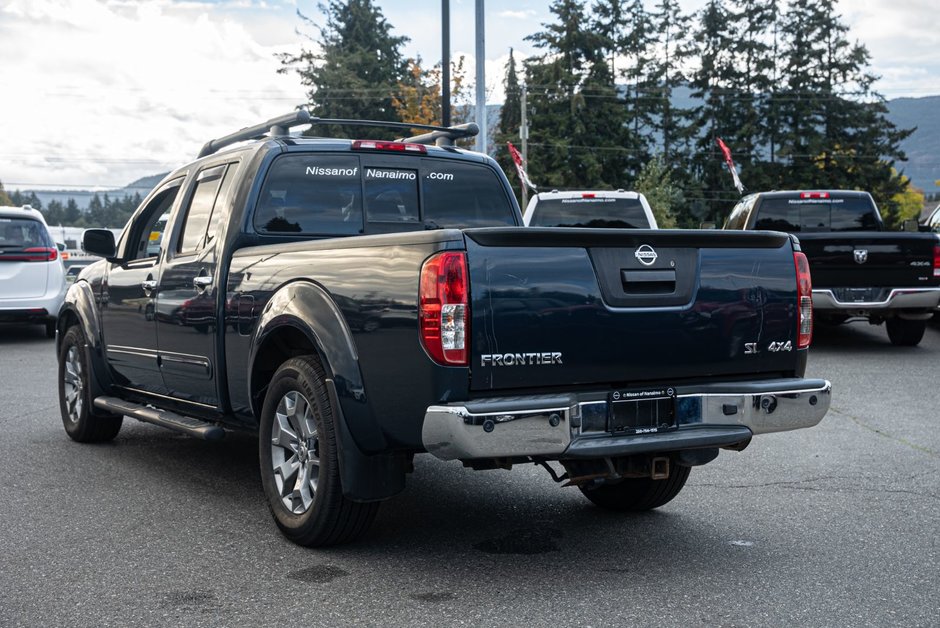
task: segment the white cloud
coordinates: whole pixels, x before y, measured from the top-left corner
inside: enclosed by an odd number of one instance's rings
[[[304,92],[296,77],[275,74],[279,64],[273,54],[295,44],[260,45],[243,24],[217,8],[199,2],[108,3],[85,0],[38,0],[10,2],[0,7],[0,58],[16,60],[0,67],[0,84],[19,87],[8,91],[0,124],[0,137],[6,138],[0,148],[0,179],[11,188],[27,184],[120,186],[138,177],[168,169],[193,158],[204,141],[290,110],[304,102]],[[231,9],[258,8],[261,3],[224,3]],[[285,41],[295,39],[288,26]]]
[[[504,10],[495,14],[499,17],[517,19],[521,20],[530,18],[536,15],[535,11],[529,10]]]

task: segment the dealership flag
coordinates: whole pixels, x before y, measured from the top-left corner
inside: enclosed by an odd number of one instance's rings
[[[537,191],[537,187],[530,180],[525,170],[525,166],[521,155],[511,142],[507,142],[508,149],[516,167],[520,179],[524,185],[530,188],[534,191]]]
[[[727,145],[723,142],[721,138],[716,138],[716,141],[723,154],[725,162],[728,167],[732,177],[734,186],[735,186],[739,193],[743,194],[745,188],[736,171],[732,158],[731,152]]]

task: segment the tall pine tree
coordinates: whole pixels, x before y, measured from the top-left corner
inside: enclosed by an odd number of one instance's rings
[[[514,51],[510,49],[509,58],[505,67],[504,86],[505,99],[500,111],[500,118],[495,140],[496,148],[496,159],[507,175],[516,194],[520,194],[522,184],[519,180],[514,163],[508,151],[507,142],[512,142],[518,147],[520,142],[521,112],[521,87],[514,55]]]
[[[391,34],[392,26],[372,0],[350,0],[346,2],[332,0],[326,5],[320,5],[326,16],[326,25],[320,28],[309,18],[297,12],[302,21],[319,30],[319,51],[305,48],[297,55],[281,55],[281,73],[296,71],[308,90],[309,107],[313,115],[326,118],[359,119],[395,121],[399,119],[393,103],[399,84],[409,80],[407,61],[402,57],[401,47],[409,39]],[[354,136],[362,131],[343,127],[318,126],[311,129],[312,134],[326,136]],[[371,136],[394,137],[395,131],[370,131]]]
[[[835,0],[793,0],[782,27],[787,69],[785,98],[780,105],[785,131],[781,144],[781,154],[787,158],[789,182],[793,187],[839,187],[869,190],[885,208],[889,224],[893,222],[899,208],[892,206],[892,198],[902,192],[908,183],[891,169],[895,161],[905,159],[899,143],[913,131],[898,129],[888,121],[884,99],[872,89],[876,78],[868,69],[869,53],[862,44],[848,42],[848,30],[835,12]]]
[[[597,33],[583,2],[576,0],[556,0],[550,8],[558,21],[543,25],[545,30],[526,38],[545,51],[543,56],[526,60],[526,70],[533,121],[531,127],[529,165],[536,183],[558,188],[619,187],[623,185],[624,159],[623,134],[625,127],[622,106],[605,55],[604,38]]]

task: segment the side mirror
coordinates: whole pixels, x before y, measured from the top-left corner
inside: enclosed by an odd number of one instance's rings
[[[60,253],[65,251],[66,250],[66,246],[64,243],[58,242],[57,241],[56,246],[57,249]]]
[[[704,229],[709,230],[717,229],[719,228],[716,222],[701,222],[699,226],[700,229]]]
[[[107,229],[88,229],[83,232],[82,244],[83,250],[87,253],[105,258],[110,260],[116,257],[116,246],[113,232]]]

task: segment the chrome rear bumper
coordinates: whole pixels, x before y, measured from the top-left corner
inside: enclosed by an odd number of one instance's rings
[[[601,457],[743,444],[753,435],[811,427],[820,422],[830,407],[831,385],[827,380],[793,378],[760,382],[744,382],[675,388],[675,427],[654,433],[618,434],[607,431],[611,403],[606,392],[477,400],[470,402],[431,406],[426,411],[422,434],[423,443],[428,452],[443,460],[538,456],[552,459]]]
[[[940,303],[940,288],[899,288],[891,289],[884,298],[874,301],[840,301],[831,289],[816,289],[812,291],[813,306],[815,310],[860,311],[871,311],[878,312],[888,310],[914,309],[919,310],[934,310]]]

